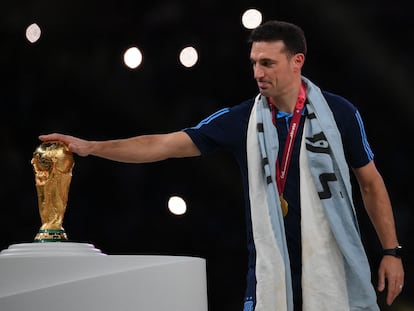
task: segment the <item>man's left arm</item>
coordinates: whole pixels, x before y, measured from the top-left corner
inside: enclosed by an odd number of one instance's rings
[[[368,164],[360,168],[354,169],[354,172],[359,184],[364,205],[376,231],[379,239],[382,245],[383,249],[393,249],[399,245],[397,237],[392,207],[388,193],[382,177],[375,166],[374,161],[370,161]],[[378,273],[378,290],[383,291],[387,285],[388,288],[386,301],[389,306],[394,300],[401,292],[404,281],[404,271],[401,258],[388,255],[384,255],[381,261]]]

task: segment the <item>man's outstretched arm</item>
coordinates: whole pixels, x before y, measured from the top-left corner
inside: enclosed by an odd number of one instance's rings
[[[68,135],[55,133],[46,135],[40,135],[39,138],[42,141],[60,141],[67,145],[71,151],[81,156],[86,156],[91,155],[115,161],[129,163],[142,163],[159,161],[171,158],[177,158],[199,156],[200,152],[189,136],[183,130],[171,133],[163,134],[145,135],[122,139],[99,141],[91,141]]]

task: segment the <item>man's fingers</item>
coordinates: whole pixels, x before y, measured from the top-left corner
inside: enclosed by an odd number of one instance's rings
[[[63,140],[64,136],[65,135],[54,133],[52,134],[42,135],[41,134],[38,138],[42,141],[59,140]]]
[[[382,292],[385,288],[385,274],[384,272],[380,270],[378,274],[378,291]]]
[[[387,304],[390,305],[392,304],[395,299],[401,292],[403,288],[403,284],[396,283],[392,286],[388,286],[387,300]]]

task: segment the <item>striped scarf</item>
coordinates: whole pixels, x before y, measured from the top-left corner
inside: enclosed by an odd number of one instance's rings
[[[306,78],[302,77],[307,89],[307,114],[302,140],[300,156],[300,168],[302,252],[302,277],[303,311],[361,310],[378,311],[375,292],[371,283],[370,267],[361,241],[353,203],[349,171],[345,158],[340,134],[332,113],[319,88]],[[279,145],[277,133],[271,119],[270,109],[265,97],[258,95],[250,116],[247,139],[247,150],[249,189],[253,234],[256,252],[256,300],[255,311],[293,311],[291,275],[283,219],[275,177],[275,162],[267,159],[277,159]]]

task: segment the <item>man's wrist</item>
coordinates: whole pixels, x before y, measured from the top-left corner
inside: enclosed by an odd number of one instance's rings
[[[401,245],[399,245],[394,248],[384,249],[383,250],[383,256],[393,256],[397,258],[402,258],[403,254],[403,249]]]

